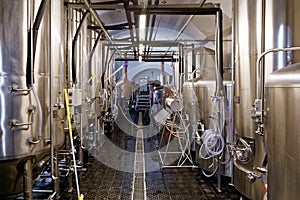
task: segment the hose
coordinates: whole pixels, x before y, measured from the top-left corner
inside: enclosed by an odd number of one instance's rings
[[[75,150],[73,142],[72,129],[70,113],[69,105],[68,94],[67,89],[64,89],[65,100],[66,106],[67,116],[68,126],[70,138],[71,146],[72,150],[72,154],[74,166],[75,178],[77,192],[78,198],[78,200],[83,200],[83,195],[81,194],[80,193],[79,183],[78,178],[77,167],[75,154]]]
[[[222,135],[222,131],[225,124],[225,112],[224,97],[213,97],[212,100],[212,107],[213,111],[212,122],[212,129],[206,130],[202,136],[201,137],[202,143],[199,150],[199,157],[206,160],[217,157],[219,157],[220,158],[215,161],[218,162],[223,155],[223,151],[225,146],[225,142],[223,137]],[[209,175],[203,172],[204,176],[210,177],[214,175],[219,167],[218,166],[213,170],[212,174]],[[220,162],[222,164],[226,164],[226,162]],[[212,164],[210,165],[213,166],[214,164],[214,159]]]
[[[199,150],[199,157],[206,160],[222,154],[225,144],[224,140],[222,135],[218,134],[215,133],[214,130],[210,129],[208,131],[207,129],[201,137],[202,141],[202,144]],[[203,153],[204,149],[207,154],[205,155],[203,155]]]

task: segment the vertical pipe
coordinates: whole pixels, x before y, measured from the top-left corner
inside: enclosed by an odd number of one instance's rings
[[[58,149],[54,149],[54,171],[52,172],[52,176],[54,172],[54,176],[55,178],[54,181],[54,191],[56,196],[59,197],[60,195],[60,191],[59,180],[58,176],[59,176],[58,158]]]
[[[24,168],[23,180],[24,194],[24,199],[27,200],[32,200],[33,197],[32,192],[32,161],[33,160],[29,159],[25,161]]]
[[[192,46],[192,70],[193,72],[196,68],[196,52],[198,52],[194,49],[195,47],[193,43]],[[193,77],[191,78],[196,78],[196,72]]]
[[[218,35],[218,49],[215,50],[219,51],[218,56],[218,66],[220,75],[223,80],[223,34],[222,11],[220,10],[218,10],[216,14],[216,17],[218,25],[218,31],[217,29]]]
[[[188,59],[188,53],[190,53],[186,50],[184,50],[182,51],[183,55],[183,71],[185,80],[186,80],[188,79],[189,65],[188,61],[189,57]],[[184,46],[186,47],[186,43]]]
[[[162,85],[163,85],[167,84],[165,83],[164,74],[164,61],[161,61],[161,79]]]
[[[52,129],[53,123],[53,117],[52,112],[53,114],[52,99],[52,95],[53,73],[52,53],[52,19],[51,15],[52,9],[52,1],[50,0],[49,7],[49,51],[49,63],[50,67],[49,72],[49,86],[50,86],[49,91],[49,95],[50,115],[49,130],[50,136],[50,158],[51,172],[51,176],[54,182],[54,191],[58,186],[59,188],[59,183],[57,175],[55,172],[54,162],[54,140],[53,127]]]

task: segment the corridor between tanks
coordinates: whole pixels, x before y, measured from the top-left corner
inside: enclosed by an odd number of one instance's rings
[[[79,178],[81,185],[81,193],[85,195],[84,199],[89,200],[109,199],[113,200],[118,199],[126,200],[131,199],[144,199],[143,193],[147,199],[150,200],[154,199],[159,200],[191,200],[195,199],[204,200],[236,200],[240,199],[240,195],[233,187],[229,185],[230,179],[223,177],[222,182],[222,192],[216,190],[216,178],[207,178],[202,174],[201,169],[195,168],[164,168],[150,172],[146,172],[144,177],[135,170],[135,173],[119,171],[110,167],[105,166],[102,162],[96,159],[97,154],[88,157],[88,171],[80,173]],[[117,127],[111,137],[110,141],[127,152],[135,152],[137,148],[140,144],[139,137],[133,137],[137,132],[143,130],[135,128],[128,124],[128,129],[132,129],[133,134],[129,135],[125,133]],[[157,150],[161,137],[160,133],[151,137],[143,139],[144,152],[151,152]],[[122,165],[132,169],[140,161],[129,155],[118,158]],[[150,162],[148,158],[146,163],[142,164],[147,168],[152,167],[149,165],[161,165],[158,154]],[[134,179],[138,175],[145,179],[145,187],[139,183],[139,188],[134,188],[136,181],[144,181],[139,179]],[[114,158],[114,152],[105,152],[108,158]],[[150,130],[155,131],[155,127],[146,127],[144,133]],[[102,152],[106,150],[104,143],[100,148]],[[140,191],[142,187],[146,191]]]

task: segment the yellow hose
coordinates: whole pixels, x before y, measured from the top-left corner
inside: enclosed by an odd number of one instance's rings
[[[70,112],[69,106],[68,93],[66,88],[64,91],[65,97],[66,109],[67,113],[67,117],[69,132],[71,139],[72,137],[72,131]]]
[[[78,200],[83,200],[84,195],[82,194],[80,194],[78,179],[77,170],[75,155],[75,151],[73,141],[72,133],[72,129],[70,113],[69,105],[68,94],[67,89],[64,89],[65,100],[66,106],[67,115],[68,127],[70,136],[70,140],[72,149],[72,154],[74,163],[74,167],[76,183],[77,190]]]
[[[84,196],[82,193],[78,198],[78,200],[83,200]]]

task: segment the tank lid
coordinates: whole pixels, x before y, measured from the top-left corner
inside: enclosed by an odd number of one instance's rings
[[[300,63],[295,63],[295,64],[285,67],[270,74],[266,83],[266,86],[269,87],[300,87]]]

